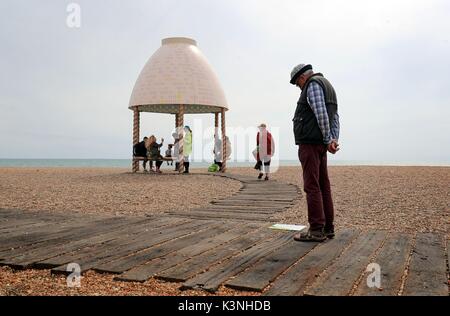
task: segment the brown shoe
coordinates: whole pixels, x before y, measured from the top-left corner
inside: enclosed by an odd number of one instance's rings
[[[324,234],[327,238],[332,239],[336,236],[335,235],[334,228],[330,228],[330,229],[325,228],[324,230]]]
[[[325,241],[328,237],[324,234],[323,230],[309,230],[305,232],[300,232],[294,235],[294,239],[295,241],[306,242],[321,242]]]

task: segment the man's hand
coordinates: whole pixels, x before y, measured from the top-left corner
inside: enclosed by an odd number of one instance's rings
[[[329,145],[328,143],[327,149],[331,154],[335,154],[340,150],[339,145],[336,140],[332,140],[332,141]]]

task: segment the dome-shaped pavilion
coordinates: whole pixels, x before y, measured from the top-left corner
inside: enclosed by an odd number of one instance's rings
[[[182,141],[182,128],[184,124],[184,114],[205,113],[214,113],[216,132],[219,126],[219,113],[221,114],[222,132],[222,139],[225,139],[226,132],[225,125],[225,113],[228,109],[226,98],[219,81],[210,64],[198,48],[195,40],[187,38],[178,37],[162,39],[162,45],[146,63],[137,80],[130,99],[129,108],[134,111],[133,138],[133,144],[139,143],[140,117],[140,112],[166,113],[175,115],[175,125]],[[139,163],[137,159],[133,159],[133,172],[139,171]],[[226,157],[226,147],[224,141],[223,157]],[[180,160],[182,160],[182,145],[180,151]],[[223,171],[227,161],[223,160]]]

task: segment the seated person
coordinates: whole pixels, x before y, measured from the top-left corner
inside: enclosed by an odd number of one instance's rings
[[[170,162],[168,159],[167,163],[168,167],[169,165],[173,166],[173,160],[171,160],[172,157],[172,150],[173,144],[169,144],[168,147],[168,148],[165,153],[165,158],[171,159],[170,160]]]
[[[215,136],[214,151],[213,149],[214,157],[214,164],[218,165],[221,169],[222,167],[222,149],[223,151],[222,144],[222,140]]]
[[[213,152],[214,154],[214,164],[215,164],[219,166],[221,171],[222,171],[223,163],[223,144],[222,140],[215,136],[215,144]],[[232,151],[231,143],[228,137],[228,136],[225,137],[226,155],[225,160],[230,160],[231,155]]]
[[[146,141],[147,143],[148,137],[144,137],[143,141],[142,141],[138,143],[133,146],[133,157],[142,157],[144,158],[143,163],[144,172],[147,172],[146,168],[147,160],[148,162],[147,155],[147,150],[145,145]],[[152,168],[150,165],[150,169]]]
[[[160,153],[160,149],[163,145],[164,139],[161,139],[161,143],[159,145],[156,141],[156,137],[153,135],[148,138],[148,139],[146,143],[147,153],[147,155],[148,159],[156,162],[156,171],[157,173],[161,173],[160,168],[163,162],[163,158]]]

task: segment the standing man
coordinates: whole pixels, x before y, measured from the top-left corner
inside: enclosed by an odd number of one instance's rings
[[[327,167],[327,151],[334,154],[339,150],[338,138],[340,128],[336,93],[330,82],[320,73],[315,74],[311,65],[300,64],[292,70],[290,83],[299,87],[302,90],[293,121],[295,141],[299,148],[298,153],[303,172],[304,189],[307,199],[309,228],[307,232],[302,232],[295,235],[294,239],[298,241],[316,241],[321,242],[334,237],[334,210]]]
[[[189,126],[185,126],[184,128],[185,134],[183,138],[184,143],[183,144],[184,165],[184,174],[189,174],[189,165],[190,167],[189,157],[192,153],[192,137],[193,139],[192,131]]]
[[[267,129],[267,125],[263,123],[258,126],[257,140],[257,165],[259,172],[258,179],[262,179],[265,173],[264,181],[269,181],[269,177],[270,169],[271,159],[274,154],[275,150],[275,144],[271,133]]]

